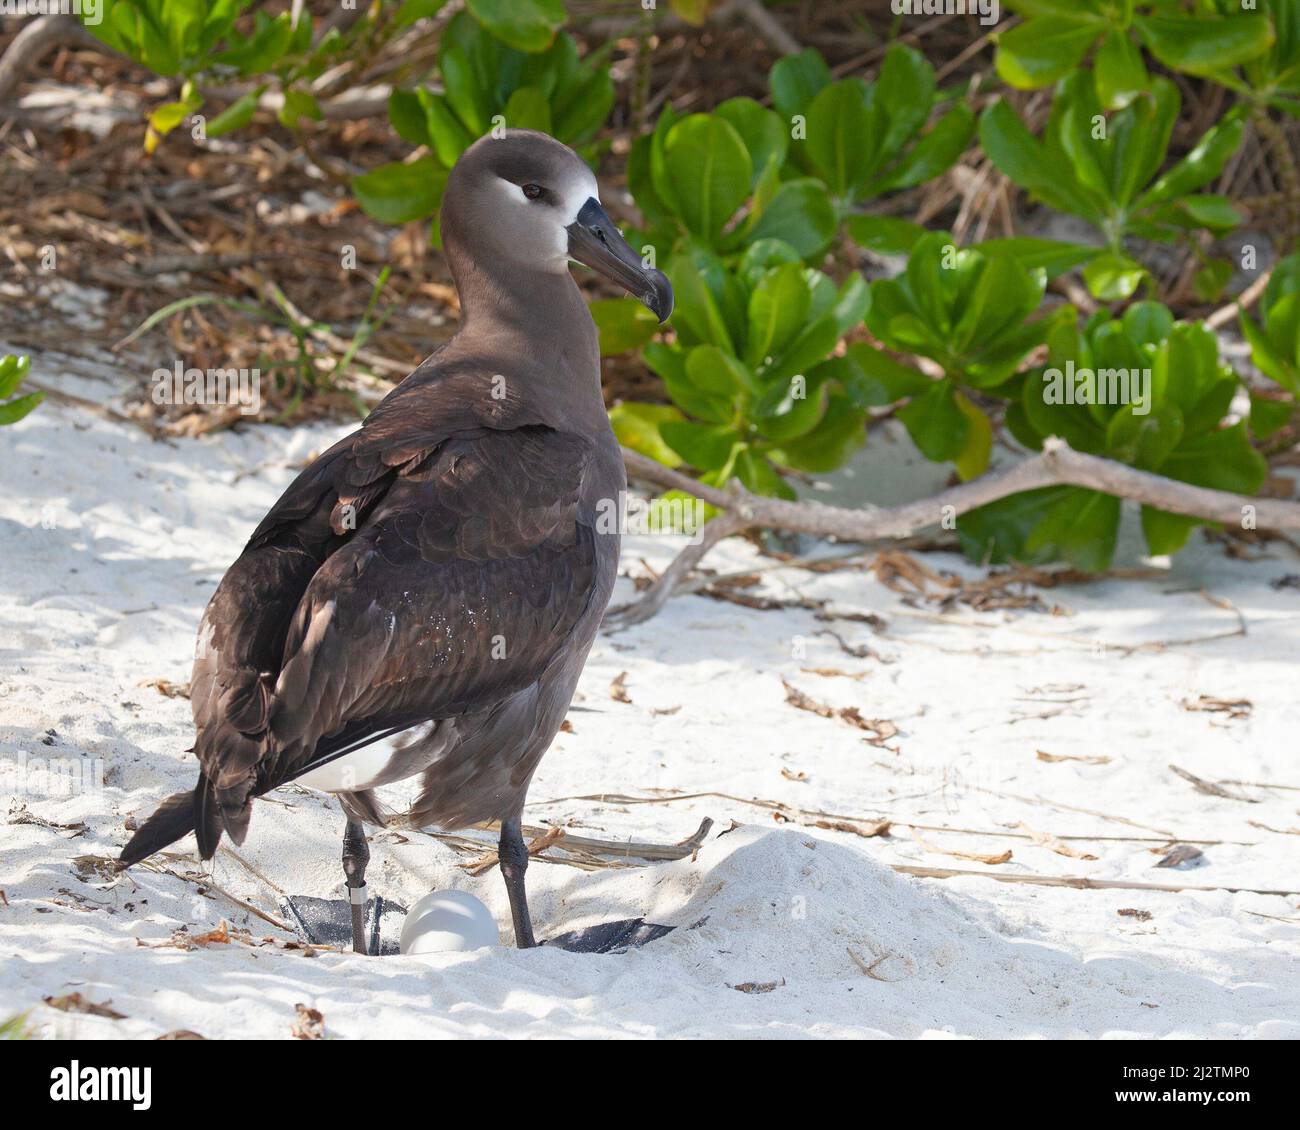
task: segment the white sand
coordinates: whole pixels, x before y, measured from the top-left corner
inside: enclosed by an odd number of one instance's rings
[[[88,412],[47,403],[19,426],[0,430],[0,791],[11,813],[0,846],[0,1019],[24,1011],[37,1035],[151,1037],[179,1027],[211,1037],[288,1037],[298,1002],[320,1009],[330,1036],[1300,1036],[1300,898],[1245,893],[1078,889],[900,877],[890,864],[1217,888],[1300,889],[1297,669],[1300,590],[1269,585],[1300,566],[1285,545],[1247,563],[1199,540],[1164,577],[1043,592],[1067,614],[913,608],[864,572],[775,572],[758,591],[885,617],[883,634],[855,621],[820,622],[806,609],[759,612],[698,597],[678,598],[651,624],[597,641],[572,724],[542,764],[526,819],[605,839],[676,842],[712,816],[713,834],[694,860],[591,872],[539,860],[528,878],[540,934],[635,915],[685,928],[639,951],[605,957],[501,948],[432,959],[371,959],[245,944],[155,948],[182,928],[195,936],[225,920],[256,940],[284,935],[221,894],[178,877],[201,869],[188,838],[164,875],[139,868],[115,882],[76,872],[74,856],[116,854],[127,819],[194,781],[189,706],[142,683],[188,680],[195,625],[214,584],[299,463],[343,429],[260,427],[167,445]],[[275,916],[276,891],[338,896],[341,815],[328,799],[290,787],[259,803],[241,860],[223,851],[210,869],[219,888]],[[375,837],[370,889],[408,904],[430,888],[464,888],[484,899],[510,938],[504,890],[495,871],[471,878],[453,848],[418,832]],[[774,821],[770,810],[715,795],[648,805],[566,799],[595,793],[649,795],[653,789],[759,798],[850,817],[894,819],[893,836],[874,838]],[[896,723],[895,752],[864,743],[862,730],[787,705],[782,678],[817,700]],[[103,759],[104,786],[57,796],[23,758]],[[1251,802],[1203,795],[1169,769],[1171,762],[1201,777],[1290,785],[1239,789]],[[642,537],[625,545],[624,571],[666,563],[675,543]],[[1183,871],[1154,867],[1165,844],[1206,839],[1203,864]],[[75,992],[126,1015],[121,1021],[49,1009],[41,999]],[[1246,718],[1184,709],[1201,694],[1253,703]],[[1096,860],[1065,857],[1024,837],[1020,824],[1059,837]],[[1175,647],[1124,649],[1235,632],[1237,614],[1198,595],[1202,589],[1239,610],[1249,633]],[[752,548],[736,543],[709,558],[723,572],[755,564]],[[881,657],[856,660],[818,631],[828,627]],[[1011,847],[1014,858],[995,867],[942,852],[998,853]],[[84,833],[12,821],[20,806],[44,822],[88,825]],[[982,575],[955,557],[926,555],[927,565]],[[61,387],[104,400],[104,385],[66,379]],[[624,670],[631,705],[611,700],[608,685]],[[1039,761],[1035,751],[1109,761]]]

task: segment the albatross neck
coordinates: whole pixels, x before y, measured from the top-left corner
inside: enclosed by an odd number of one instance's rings
[[[455,339],[458,347],[524,370],[529,386],[538,398],[575,422],[608,427],[600,384],[600,367],[597,333],[585,300],[569,272],[541,271],[493,260],[486,263],[448,248],[450,264],[460,297],[461,325]]]

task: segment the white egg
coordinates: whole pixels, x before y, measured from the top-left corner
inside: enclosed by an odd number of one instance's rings
[[[420,898],[410,910],[403,923],[399,943],[400,952],[405,955],[468,951],[501,944],[497,924],[485,905],[476,897],[464,891],[445,890],[431,892]]]

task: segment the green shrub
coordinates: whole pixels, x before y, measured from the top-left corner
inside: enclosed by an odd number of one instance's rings
[[[1136,96],[1123,110],[1104,116],[1089,73],[1081,70],[1060,82],[1042,138],[1035,137],[1005,100],[989,105],[980,120],[980,137],[987,155],[1002,172],[1036,199],[1054,209],[1081,217],[1101,233],[1107,250],[1093,258],[1084,269],[1084,278],[1095,297],[1108,301],[1131,298],[1146,275],[1145,269],[1125,253],[1124,240],[1131,236],[1167,242],[1198,229],[1220,234],[1237,226],[1241,217],[1224,196],[1195,192],[1218,176],[1242,141],[1242,113],[1232,110],[1205,134],[1191,152],[1160,175],[1181,103],[1177,90],[1167,79],[1153,79],[1150,91]]]
[[[1261,322],[1257,323],[1243,311],[1240,317],[1242,331],[1250,346],[1252,359],[1257,368],[1278,385],[1287,394],[1281,398],[1252,394],[1251,427],[1257,436],[1267,439],[1288,423],[1300,405],[1300,253],[1279,261],[1260,301]]]
[[[934,69],[918,51],[896,43],[886,53],[878,76],[871,84],[855,77],[836,82],[819,53],[810,49],[776,62],[769,78],[773,101],[783,120],[782,129],[795,135],[789,149],[789,161],[796,168],[819,179],[827,188],[839,217],[847,216],[855,206],[885,193],[917,186],[947,170],[964,152],[974,132],[974,116],[964,101],[958,101],[929,128],[925,128],[933,108],[947,99],[937,89]]]
[[[857,402],[856,374],[841,359],[829,356],[845,333],[861,320],[869,301],[866,283],[856,274],[838,288],[827,276],[803,265],[796,250],[778,241],[764,240],[752,245],[730,269],[713,252],[695,245],[682,249],[668,267],[678,289],[677,340],[671,344],[655,343],[645,348],[645,362],[662,378],[673,406],[623,405],[613,416],[622,441],[665,463],[684,462],[701,472],[704,481],[720,486],[735,476],[756,493],[793,497],[780,469],[824,472],[839,466],[862,441],[865,414]]]
[[[993,431],[987,418],[960,389],[964,387],[1003,396],[1025,358],[1063,318],[1075,319],[1073,308],[1065,307],[1051,316],[1031,321],[1043,301],[1047,272],[1041,267],[1028,267],[1010,253],[957,248],[947,233],[933,232],[918,241],[901,276],[873,283],[866,325],[877,339],[893,351],[930,358],[944,370],[941,380],[933,380],[863,343],[850,353],[867,380],[861,386],[868,403],[882,405],[909,398],[898,414],[920,451],[934,461],[952,460],[963,478],[971,478],[987,469]]]
[[[1022,23],[998,37],[996,68],[1000,77],[1012,87],[1032,88],[1050,85],[1077,70],[1094,47],[1093,70],[1096,98],[1108,109],[1123,108],[1141,91],[1150,89],[1150,80],[1139,44],[1168,68],[1189,74],[1217,78],[1221,70],[1258,59],[1268,51],[1275,38],[1267,12],[1246,11],[1240,0],[1220,0],[1217,9],[1212,1],[1201,0],[1191,14],[1179,0],[1009,0],[1008,6],[1025,17]],[[1281,13],[1292,0],[1273,0],[1273,7]]]
[[[827,249],[834,234],[838,218],[822,184],[813,178],[780,179],[790,140],[779,116],[746,97],[723,102],[713,113],[678,117],[669,106],[661,114],[652,133],[636,139],[630,152],[627,171],[629,188],[648,226],[640,235],[664,257],[686,241],[734,259],[756,242],[777,238],[794,248],[802,259],[815,260]]]
[[[180,100],[159,105],[150,112],[145,147],[151,153],[161,139],[204,106],[198,86],[200,75],[207,84],[239,79],[273,78],[285,96],[279,120],[291,129],[304,117],[319,119],[322,112],[306,85],[337,60],[351,40],[333,29],[314,44],[311,13],[303,10],[295,24],[288,9],[272,17],[260,9],[253,13],[253,27],[246,35],[235,27],[236,20],[249,8],[251,0],[106,0],[103,21],[86,28],[105,44],[159,74],[183,78]],[[248,124],[268,83],[263,81],[205,124],[205,135],[217,137]],[[409,11],[423,6],[412,0],[398,10],[395,20],[415,17]],[[370,31],[371,25],[364,22],[351,37]]]
[[[1047,337],[1048,361],[1029,375],[1007,415],[1008,428],[1026,447],[1039,448],[1047,436],[1060,436],[1073,448],[1196,485],[1247,494],[1256,492],[1266,476],[1266,463],[1249,442],[1244,421],[1227,426],[1223,420],[1240,385],[1234,372],[1220,360],[1215,333],[1202,323],[1176,322],[1166,306],[1140,301],[1117,318],[1102,310],[1081,328],[1067,323],[1053,326]],[[1033,562],[1064,558],[1082,568],[1100,570],[1109,567],[1118,533],[1121,503],[1117,498],[1081,487],[1059,486],[1022,493],[966,514],[957,525],[964,548],[973,558]],[[1143,506],[1142,527],[1151,554],[1172,554],[1202,520]]]

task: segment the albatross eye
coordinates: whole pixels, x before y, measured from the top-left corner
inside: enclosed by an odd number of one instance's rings
[[[522,191],[525,197],[530,200],[536,200],[542,197],[545,190],[539,185],[535,183],[527,183],[522,186]]]

